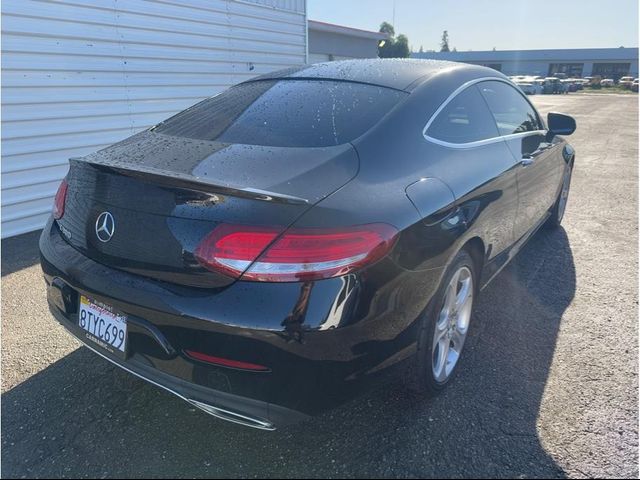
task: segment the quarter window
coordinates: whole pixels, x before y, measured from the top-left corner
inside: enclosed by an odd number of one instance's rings
[[[492,138],[499,136],[494,120],[476,86],[470,86],[454,97],[435,118],[428,128],[426,134],[433,139],[455,144],[464,144]]]
[[[478,84],[478,87],[488,106],[494,118],[501,136],[539,130],[543,129],[536,112],[520,92],[513,87],[503,82],[495,81],[486,81]]]

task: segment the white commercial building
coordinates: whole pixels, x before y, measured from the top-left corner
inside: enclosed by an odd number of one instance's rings
[[[33,231],[43,226],[49,214],[56,189],[67,171],[67,158],[85,155],[127,137],[206,97],[258,74],[305,63],[307,56],[306,0],[3,0],[2,5],[2,237]]]
[[[488,66],[509,75],[526,75],[549,76],[562,73],[570,77],[598,76],[616,79],[628,75],[638,76],[638,48],[621,48],[556,49],[540,50],[468,51],[450,52],[412,52],[412,58],[434,59],[454,61]]]

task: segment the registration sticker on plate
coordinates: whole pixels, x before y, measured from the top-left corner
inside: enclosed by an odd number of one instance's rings
[[[125,351],[127,335],[127,323],[126,316],[115,313],[111,307],[100,302],[92,300],[84,296],[80,296],[79,320],[79,327],[86,331],[86,337],[93,342],[113,353],[123,355]]]

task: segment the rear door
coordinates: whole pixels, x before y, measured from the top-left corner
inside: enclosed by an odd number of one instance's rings
[[[502,81],[482,81],[478,86],[494,117],[500,134],[504,138],[515,161],[520,163],[517,173],[518,197],[518,208],[514,228],[515,239],[518,240],[539,222],[550,208],[555,200],[563,171],[563,162],[558,159],[559,154],[558,145],[547,140],[547,133],[536,111],[523,94],[514,87]]]

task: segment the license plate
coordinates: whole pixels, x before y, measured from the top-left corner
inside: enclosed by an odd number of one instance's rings
[[[112,307],[103,303],[81,296],[78,321],[80,328],[84,330],[86,338],[112,353],[123,357],[126,350],[127,330],[127,321],[126,316],[114,312]]]

